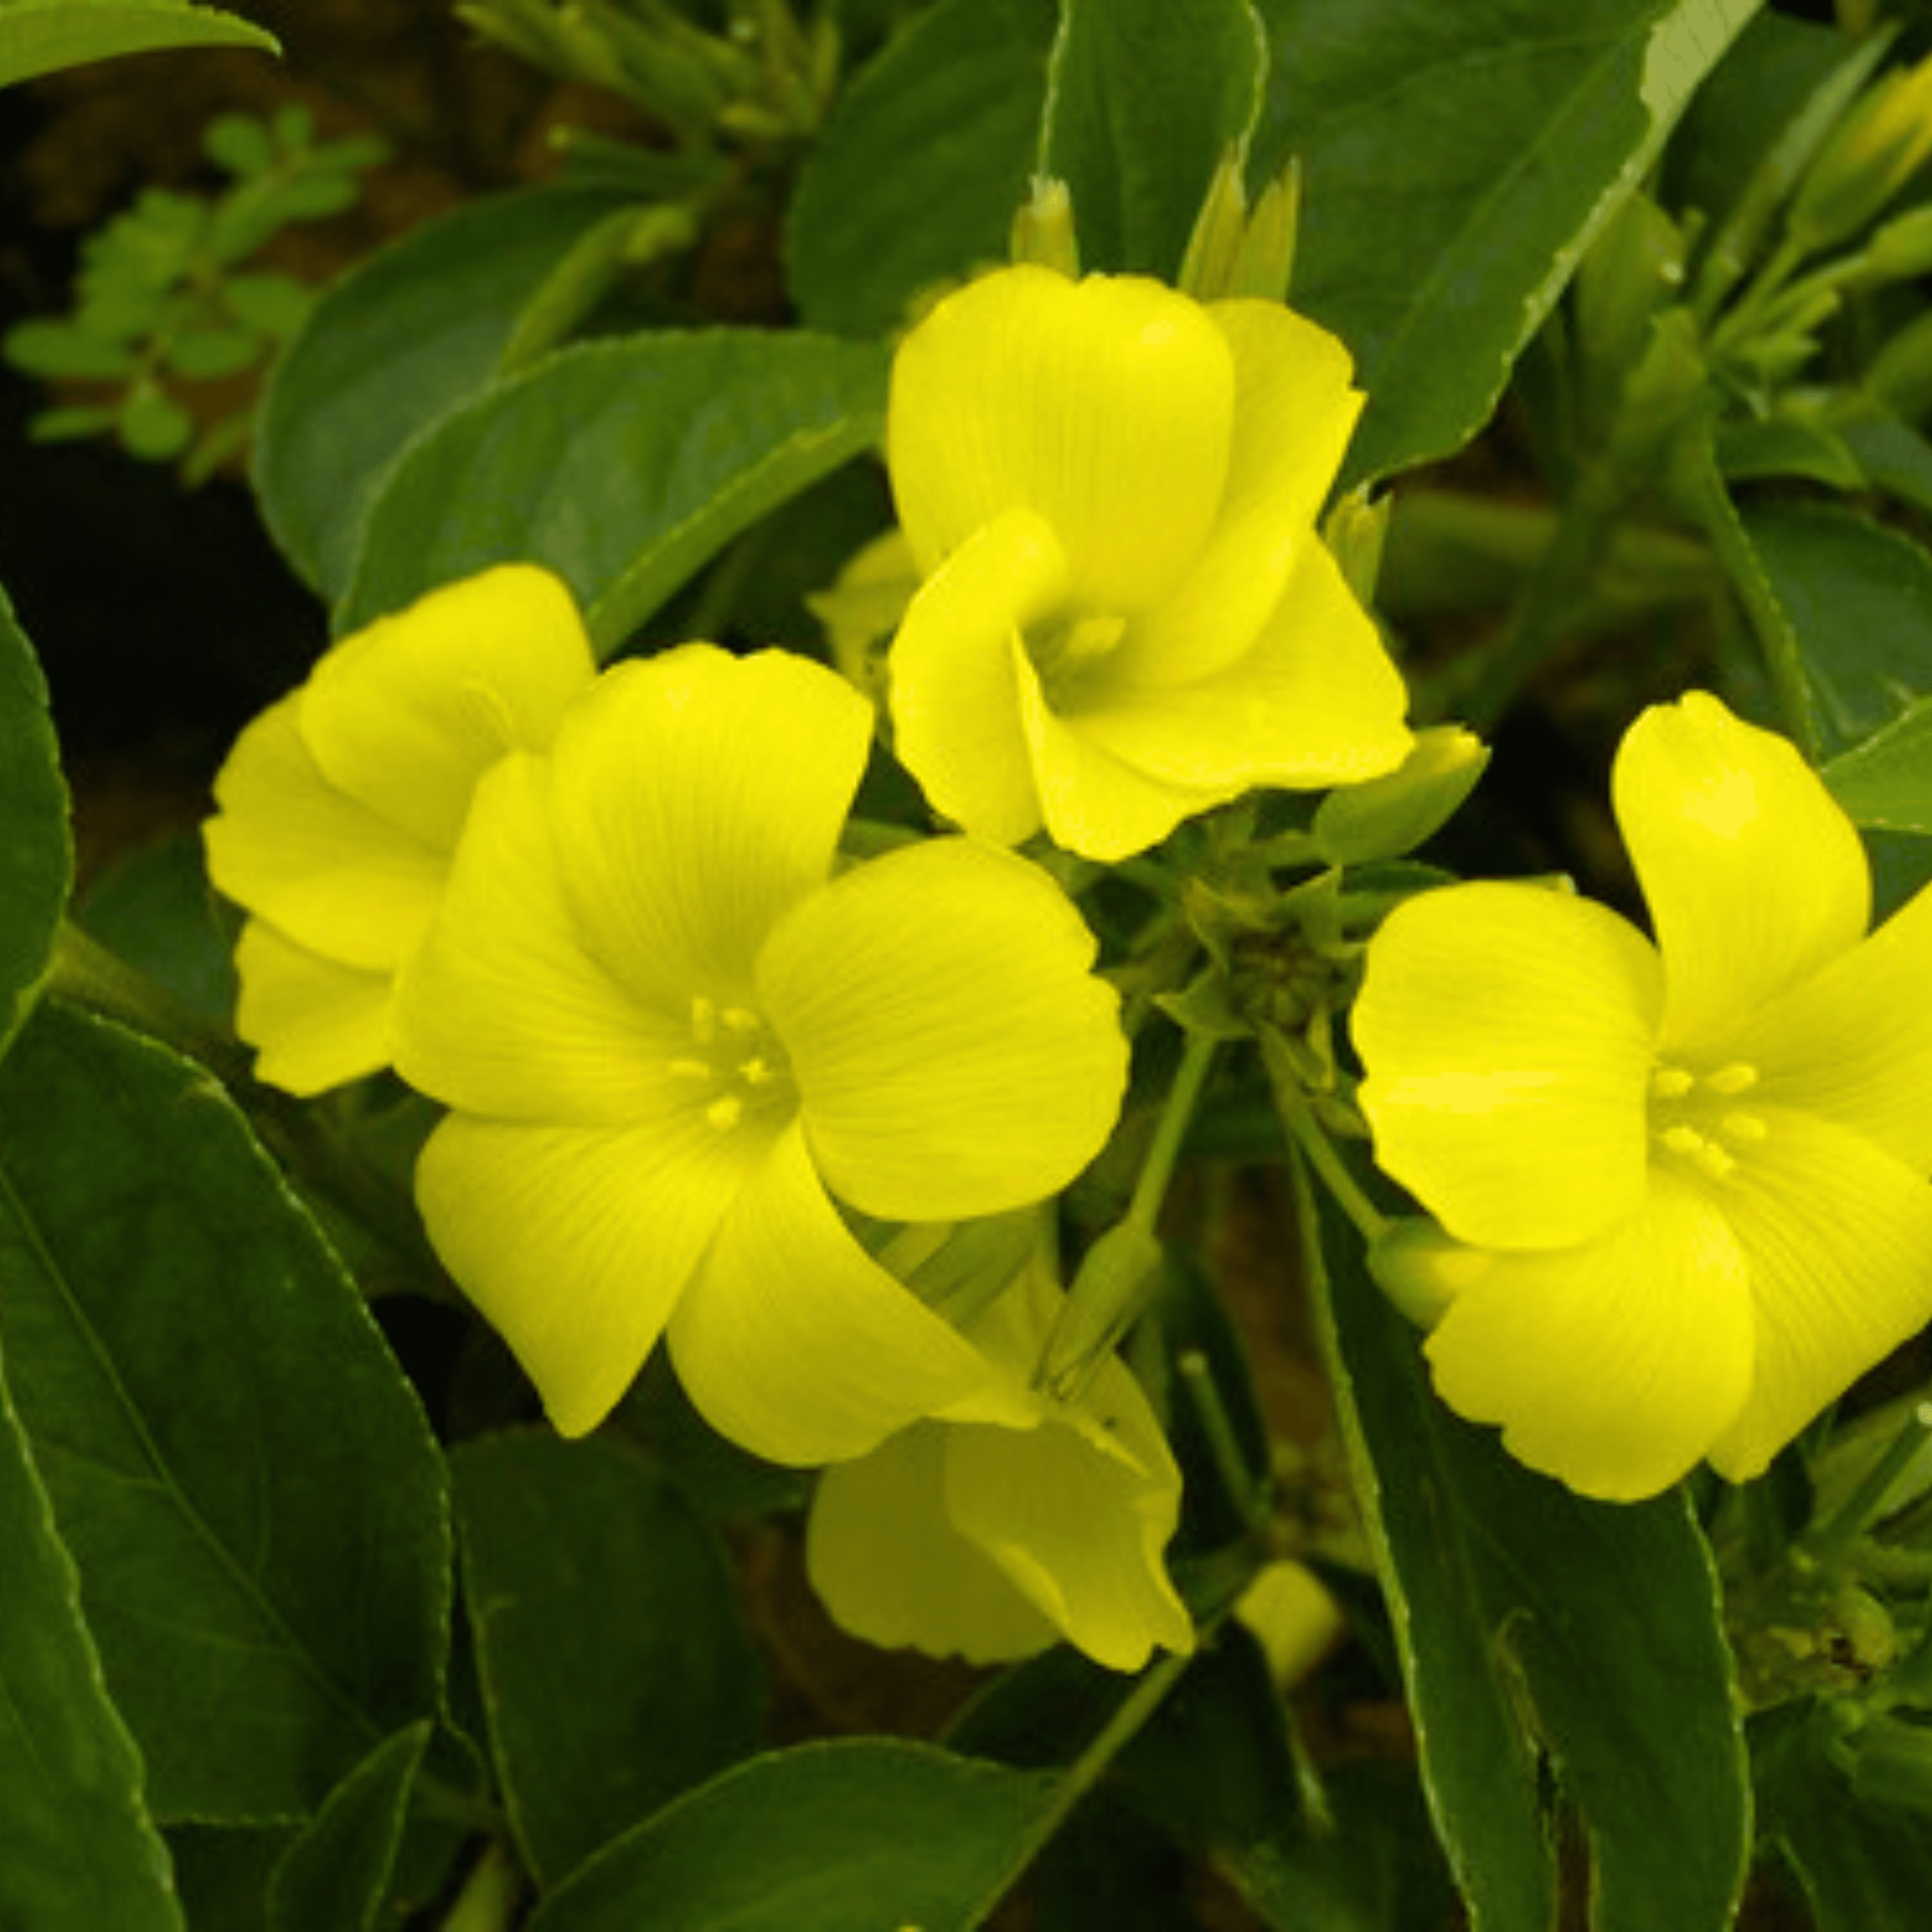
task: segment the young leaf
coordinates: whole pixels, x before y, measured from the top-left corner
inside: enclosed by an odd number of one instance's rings
[[[420,1411],[351,1284],[220,1090],[188,1062],[106,1023],[53,1006],[39,1012],[0,1072],[0,1327],[22,1418],[74,1560],[107,1682],[145,1756],[157,1816],[243,1823],[304,1816],[383,1736],[437,1707],[446,1631],[448,1538],[439,1461]]]
[[[413,436],[485,387],[528,300],[584,233],[625,202],[611,192],[540,190],[477,202],[423,226],[371,257],[327,292],[287,347],[265,394],[257,438],[254,483],[263,515],[274,538],[296,570],[332,602],[346,592],[363,521],[384,473]]]
[[[135,373],[140,360],[130,346],[69,322],[51,319],[25,322],[8,330],[1,344],[7,360],[16,368],[38,376],[112,381]]]
[[[1016,1772],[910,1743],[872,1739],[808,1744],[756,1760],[723,1775],[613,1844],[549,1896],[530,1920],[526,1932],[852,1932],[857,1927],[962,1932],[977,1926],[1017,1876],[1060,1803],[1056,1776]]]
[[[763,1675],[716,1538],[646,1462],[616,1439],[528,1435],[465,1444],[451,1459],[468,1605],[504,1800],[530,1871],[545,1886],[563,1877],[604,1844],[756,1748],[764,1724]]]
[[[47,692],[38,662],[3,590],[0,590],[0,1053],[4,1052],[22,1022],[46,970],[71,883],[73,856],[66,790],[60,775],[57,746],[47,710]]]
[[[1352,346],[1370,402],[1341,481],[1343,486],[1444,454],[1460,446],[1490,417],[1514,364],[1623,195],[1642,178],[1690,96],[1759,4],[1754,0],[1586,0],[1552,10],[1543,0],[1497,0],[1479,8],[1444,7],[1429,0],[1256,0],[1270,35],[1273,76],[1258,158],[1270,165],[1290,151],[1303,162],[1306,190],[1293,298]]]
[[[791,293],[808,327],[854,334],[880,334],[900,324],[916,292],[1005,260],[1010,227],[1034,162],[1046,87],[1046,50],[1023,32],[1008,8],[982,0],[943,0],[916,18],[852,81],[803,166],[787,220],[786,248]]]
[[[428,588],[510,558],[546,563],[568,581],[585,609],[593,642],[608,654],[712,556],[754,521],[875,442],[883,429],[886,364],[881,349],[808,335],[720,331],[708,334],[640,336],[566,349],[447,418],[413,446],[388,476],[370,510],[354,583],[338,623],[346,632],[406,604]]]
[[[1714,1568],[1681,1494],[1636,1505],[1592,1504],[1514,1462],[1495,1437],[1450,1415],[1430,1389],[1415,1335],[1367,1276],[1357,1232],[1303,1195],[1309,1254],[1342,1421],[1397,1635],[1431,1808],[1478,1932],[1551,1923],[1554,1873],[1538,1783],[1538,1759],[1546,1754],[1578,1818],[1592,1858],[1594,1932],[1728,1925],[1741,1892],[1750,1838],[1746,1768]]]
[[[6,1552],[5,1613],[0,1616],[0,1924],[44,1932],[184,1932],[170,1879],[166,1850],[142,1804],[140,1760],[102,1684],[99,1660],[82,1617],[74,1567],[62,1543],[4,1379],[0,1381],[0,1549]]]
[[[434,1727],[426,1718],[402,1729],[375,1748],[332,1791],[317,1814],[286,1851],[274,1870],[267,1892],[268,1932],[374,1932],[392,1878],[413,1784]]]
[[[1175,276],[1212,175],[1230,146],[1244,143],[1258,112],[1268,50],[1250,0],[1066,0],[1050,68],[1040,169],[1070,185],[1082,268]]]
[[[249,46],[279,53],[279,44],[269,34],[242,19],[178,0],[10,0],[0,10],[0,87],[98,60],[140,52],[199,46]]]

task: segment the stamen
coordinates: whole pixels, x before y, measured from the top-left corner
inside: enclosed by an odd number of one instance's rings
[[[674,1077],[688,1079],[700,1079],[709,1082],[715,1078],[715,1070],[710,1063],[694,1059],[676,1059],[669,1063],[668,1070]]]
[[[737,1125],[743,1114],[744,1103],[741,1097],[734,1094],[726,1094],[713,1101],[705,1110],[705,1119],[712,1127],[721,1132],[728,1131]]]
[[[776,1076],[773,1070],[762,1057],[754,1056],[740,1064],[737,1070],[740,1076],[747,1084],[755,1087],[769,1084]]]
[[[1695,1084],[1695,1077],[1685,1069],[1672,1066],[1659,1066],[1652,1072],[1650,1090],[1654,1097],[1662,1100],[1678,1099],[1688,1093]]]
[[[1768,1128],[1762,1117],[1742,1112],[1724,1115],[1720,1124],[1720,1132],[1732,1140],[1753,1144],[1761,1143],[1768,1138]]]
[[[1694,1158],[1697,1150],[1705,1144],[1703,1137],[1688,1126],[1678,1125],[1666,1130],[1660,1136],[1661,1143],[1670,1153]]]
[[[1758,1082],[1759,1075],[1756,1067],[1744,1063],[1734,1063],[1706,1076],[1707,1084],[1716,1092],[1729,1097],[1749,1090]]]
[[[742,1034],[754,1034],[761,1030],[762,1024],[758,1013],[741,1007],[727,1007],[718,1016],[725,1027],[733,1031]]]
[[[692,1003],[691,1025],[694,1040],[700,1046],[708,1046],[715,1041],[716,1033],[717,1015],[716,1006],[711,1000],[704,996],[694,996]]]

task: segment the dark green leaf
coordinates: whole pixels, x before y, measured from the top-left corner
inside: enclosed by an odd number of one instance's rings
[[[8,331],[3,341],[6,359],[18,369],[41,377],[112,380],[132,374],[139,367],[138,358],[130,347],[66,321],[46,320],[21,322]]]
[[[82,1616],[75,1568],[56,1530],[51,1506],[35,1470],[4,1379],[0,1381],[0,1549],[6,1552],[5,1607],[0,1618],[0,1924],[38,1932],[181,1932],[184,1922],[173,1894],[166,1850],[142,1807],[141,1761],[103,1684],[99,1659]]]
[[[478,202],[428,224],[372,257],[326,292],[285,353],[266,395],[256,457],[255,485],[271,532],[297,571],[333,601],[347,589],[364,517],[384,472],[412,437],[484,388],[528,299],[584,232],[622,203],[610,192],[538,190]]]
[[[389,1886],[412,1787],[434,1726],[425,1718],[386,1739],[347,1774],[283,1856],[273,1873],[268,1893],[269,1932],[373,1932]]]
[[[555,1883],[608,1840],[755,1748],[764,1727],[762,1665],[740,1614],[720,1544],[650,1466],[614,1438],[572,1442],[533,1434],[464,1444],[451,1460],[466,1594],[504,1799],[530,1868],[542,1885]]]
[[[1268,113],[1272,137],[1302,159],[1306,187],[1293,299],[1351,346],[1371,399],[1343,480],[1387,473],[1456,449],[1490,418],[1514,362],[1624,194],[1640,179],[1685,104],[1758,0],[1582,0],[1554,10],[1543,0],[1487,0],[1448,8],[1434,0],[1259,0],[1274,55]]]
[[[306,1814],[383,1736],[436,1708],[447,1621],[448,1535],[439,1461],[421,1413],[352,1286],[220,1090],[185,1061],[106,1024],[54,1006],[39,1012],[0,1073],[0,1336],[13,1366],[20,1414],[81,1577],[82,1600],[110,1687],[145,1756],[157,1816],[265,1822]]]
[[[271,35],[244,20],[178,0],[10,0],[0,10],[0,86],[96,61],[139,52],[198,46],[249,46],[279,52],[278,44]]]
[[[1714,1568],[1682,1495],[1628,1506],[1590,1503],[1514,1462],[1494,1434],[1451,1416],[1430,1388],[1414,1334],[1367,1276],[1359,1235],[1327,1205],[1318,1218],[1310,1202],[1306,1222],[1320,1228],[1310,1252],[1345,1436],[1396,1629],[1432,1812],[1476,1927],[1508,1932],[1552,1922],[1554,1875],[1538,1780],[1538,1757],[1546,1753],[1579,1820],[1591,1857],[1595,1932],[1728,1926],[1742,1886],[1750,1834],[1744,1760]]]
[[[60,775],[57,745],[47,710],[47,690],[38,662],[3,590],[0,590],[0,1052],[3,1052],[23,1019],[48,965],[71,882],[73,857],[66,790]]]
[[[183,832],[120,856],[92,878],[76,910],[80,925],[114,953],[209,1021],[225,1024],[235,1010],[236,982],[232,958],[236,921],[210,888],[199,833]]]
[[[802,171],[788,218],[786,239],[791,293],[808,326],[855,334],[882,334],[898,325],[917,292],[1005,260],[1012,220],[1026,192],[1045,97],[1045,49],[1023,32],[1006,8],[982,0],[944,0],[914,20],[846,89]]]
[[[430,588],[512,558],[545,563],[568,581],[586,611],[593,640],[604,653],[620,644],[694,571],[754,520],[874,442],[883,428],[886,357],[875,346],[812,336],[722,331],[706,334],[637,337],[568,348],[448,418],[412,446],[390,475],[370,513],[356,581],[340,619],[346,631],[402,607]]]
[[[1732,482],[1767,478],[1798,477],[1820,482],[1842,491],[1856,491],[1866,487],[1868,478],[1844,438],[1829,429],[1793,419],[1781,418],[1766,420],[1748,419],[1720,424],[1715,438],[1715,456],[1724,478]]]
[[[176,1886],[191,1932],[268,1932],[267,1889],[274,1864],[296,1834],[293,1826],[237,1828],[177,1824],[165,1834],[174,1864]]]
[[[1828,755],[1858,745],[1892,722],[1917,699],[1932,693],[1932,556],[1910,538],[1840,506],[1782,501],[1742,507],[1740,518],[1766,581],[1798,640]]]
[[[1176,274],[1213,173],[1232,145],[1244,142],[1258,110],[1268,46],[1250,0],[1066,0],[1051,64],[1041,151],[1042,170],[1070,185],[1083,268],[1148,272],[1171,279]]]
[[[1919,430],[1895,417],[1881,416],[1851,422],[1840,427],[1838,434],[1870,485],[1919,510],[1932,512],[1932,444]]]
[[[1013,1881],[1058,1811],[1059,1780],[1051,1775],[1015,1772],[910,1743],[866,1740],[809,1744],[754,1760],[724,1775],[614,1844],[550,1895],[530,1920],[526,1932],[852,1932],[918,1927],[920,1932],[964,1932],[976,1925]]]
[[[1922,700],[1913,704],[1876,734],[1826,764],[1822,773],[1832,793],[1857,824],[1870,828],[1932,836],[1932,700]]]

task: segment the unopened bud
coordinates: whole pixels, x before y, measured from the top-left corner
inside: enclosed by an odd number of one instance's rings
[[[1293,161],[1268,185],[1250,212],[1246,192],[1244,155],[1238,146],[1230,145],[1217,167],[1190,234],[1178,280],[1181,290],[1202,302],[1244,298],[1285,302],[1291,282],[1298,227],[1300,178],[1298,164]]]
[[[1488,747],[1460,725],[1432,727],[1418,734],[1406,761],[1393,773],[1330,793],[1317,810],[1312,829],[1323,858],[1332,865],[1360,864],[1402,856],[1420,846],[1454,814],[1479,782],[1490,758]]]
[[[1860,232],[1932,154],[1932,59],[1886,74],[1850,112],[1823,149],[1794,198],[1787,224],[1792,240],[1809,252],[1828,248]]]
[[[1010,252],[1014,263],[1030,263],[1051,268],[1072,279],[1079,277],[1079,256],[1074,213],[1068,184],[1056,177],[1034,176],[1029,198],[1016,214],[1011,231]]]
[[[1388,1221],[1370,1246],[1366,1262],[1371,1277],[1400,1312],[1420,1328],[1433,1328],[1457,1297],[1491,1272],[1495,1258],[1490,1251],[1459,1243],[1434,1222],[1419,1216],[1401,1216]]]
[[[1284,1561],[1268,1564],[1258,1572],[1235,1606],[1234,1615],[1258,1640],[1266,1658],[1270,1678],[1279,1690],[1287,1691],[1309,1675],[1341,1636],[1345,1622],[1336,1600],[1315,1573],[1303,1563]]]
[[[1349,492],[1339,500],[1323,523],[1322,535],[1351,591],[1366,608],[1376,602],[1393,499],[1387,494],[1371,501],[1366,484]]]
[[[1048,1340],[1041,1366],[1041,1378],[1056,1400],[1076,1401],[1092,1374],[1153,1299],[1160,1284],[1164,1255],[1159,1240],[1142,1224],[1130,1219],[1106,1231],[1088,1250]]]

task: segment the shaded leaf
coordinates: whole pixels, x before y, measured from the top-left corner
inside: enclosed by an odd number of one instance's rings
[[[20,1414],[81,1579],[82,1598],[110,1688],[147,1761],[150,1802],[160,1817],[268,1822],[308,1814],[383,1736],[436,1708],[446,1635],[448,1556],[440,1462],[421,1413],[352,1286],[221,1091],[188,1062],[105,1023],[52,1006],[39,1012],[0,1074],[0,1338],[14,1366]]]
[[[70,884],[73,859],[66,790],[62,780],[44,677],[3,590],[0,591],[0,1052],[4,1051],[22,1021],[48,965]]]
[[[1912,705],[1892,724],[1825,766],[1822,774],[1833,795],[1857,824],[1870,828],[1932,836],[1932,700],[1922,700]]]

